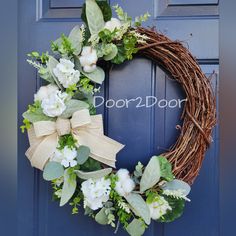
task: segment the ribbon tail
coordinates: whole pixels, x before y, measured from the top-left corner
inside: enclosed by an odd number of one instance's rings
[[[83,145],[88,146],[90,149],[90,156],[94,159],[109,166],[114,167],[115,167],[116,158],[116,154],[125,146],[118,142],[113,140],[110,138],[103,135],[95,135],[95,133],[83,130],[78,130],[80,131],[73,131],[74,137],[77,141],[77,146]]]
[[[26,152],[26,155],[30,161],[32,166],[37,168],[41,170],[43,170],[45,165],[48,161],[55,151],[58,143],[58,137],[57,133],[54,133],[42,139],[42,141],[38,141],[36,142],[32,145],[30,147]]]

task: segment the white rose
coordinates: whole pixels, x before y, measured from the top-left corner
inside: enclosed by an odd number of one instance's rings
[[[115,29],[119,29],[122,25],[120,20],[116,18],[111,18],[111,20],[105,23],[105,27],[103,28],[110,30],[112,33]]]
[[[56,91],[52,93],[51,93],[48,98],[43,99],[41,105],[44,114],[50,117],[54,117],[59,116],[65,111],[66,107],[66,106],[64,102],[68,95],[67,93],[61,93],[61,91]]]
[[[61,163],[61,165],[62,165],[67,168],[68,167],[73,167],[77,165],[77,161],[75,159],[77,155],[77,152],[75,148],[70,148],[67,146],[65,146],[62,150],[58,150],[58,148],[55,152],[54,155],[51,160],[54,161]]]
[[[53,69],[53,72],[58,79],[61,84],[62,84],[64,88],[68,88],[68,87],[77,83],[80,79],[80,73],[79,71],[74,69],[75,64],[70,61],[71,60],[64,59],[60,59],[60,63],[57,64],[56,68]]]
[[[88,206],[90,208],[93,210],[96,210],[103,207],[103,203],[107,202],[109,199],[110,190],[111,190],[110,184],[111,184],[109,179],[105,179],[103,176],[103,178],[97,179],[89,179],[83,182],[81,188],[82,191],[84,196],[84,207]]]
[[[96,64],[98,59],[97,55],[96,50],[89,46],[84,46],[81,55],[79,58],[81,65],[82,66],[84,71],[89,73],[94,71],[96,68]]]
[[[162,216],[166,214],[168,210],[172,210],[172,209],[169,204],[165,199],[165,198],[161,196],[157,196],[152,203],[147,203],[147,204],[149,208],[151,217],[153,220],[157,220],[158,219]]]
[[[50,84],[46,86],[41,86],[37,93],[34,96],[34,101],[42,101],[44,99],[48,98],[50,94],[58,90],[58,87],[56,85]]]
[[[135,185],[134,181],[130,178],[129,171],[126,169],[121,169],[117,172],[118,180],[116,183],[115,189],[117,193],[121,196],[125,196],[127,195],[134,190],[135,186]]]

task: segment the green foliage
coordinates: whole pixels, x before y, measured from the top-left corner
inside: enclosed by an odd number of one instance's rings
[[[75,146],[76,142],[76,141],[71,134],[67,134],[67,135],[60,136],[58,142],[58,149],[61,150],[66,146],[67,146],[72,149],[73,148],[77,146]]]
[[[159,158],[159,161],[161,173],[161,177],[165,179],[167,181],[172,181],[174,179],[174,175],[172,173],[172,168],[171,164],[165,157],[161,156],[157,157]]]
[[[146,198],[146,202],[150,204],[155,200],[155,198],[159,196],[157,192],[152,190],[149,190],[145,192]]]
[[[80,110],[87,109],[89,108],[89,104],[83,101],[78,100],[74,99],[72,99],[70,100],[65,103],[66,107],[65,111],[62,113],[60,117],[63,118],[68,118],[72,117],[73,113]]]
[[[81,202],[83,198],[83,196],[82,192],[79,192],[72,200],[69,204],[71,207],[72,205],[72,214],[78,214],[78,207],[79,207]]]
[[[64,168],[63,167],[60,163],[52,161],[51,161],[47,163],[44,169],[43,174],[43,178],[48,181],[54,180],[63,176],[64,172]]]
[[[80,166],[80,170],[87,172],[92,171],[100,170],[102,168],[100,162],[97,161],[91,158],[88,158],[88,159],[84,164]]]
[[[142,25],[142,23],[148,20],[151,15],[147,12],[147,13],[144,14],[140,16],[135,18],[135,26],[137,26],[137,27]]]
[[[129,235],[134,236],[140,236],[144,234],[146,226],[142,219],[134,219],[126,228],[126,229],[129,234]]]
[[[84,76],[84,77],[80,79],[79,84],[80,89],[84,92],[87,93],[93,93],[94,89],[94,85],[92,84],[90,79]]]
[[[88,159],[90,154],[90,150],[89,147],[81,145],[78,149],[77,152],[77,163],[80,165],[84,164],[87,160]]]
[[[114,40],[116,36],[117,30],[115,30],[112,32],[108,29],[104,29],[100,31],[98,35],[102,42],[105,43],[110,43]]]
[[[74,172],[74,168],[69,168],[65,170],[64,175],[64,181],[62,189],[60,204],[60,206],[62,206],[64,205],[70,200],[74,193],[76,189],[76,174]]]
[[[104,21],[109,21],[111,19],[112,15],[112,10],[108,2],[106,1],[108,0],[96,0],[97,5],[98,5],[101,10],[103,14]],[[81,17],[84,22],[88,25],[88,23],[86,15],[86,4],[83,4],[82,12]]]
[[[156,184],[157,184],[160,179],[160,175],[161,175],[160,171],[160,167],[159,160],[157,156],[153,156],[150,160],[148,164],[145,169],[140,182],[140,191],[143,192],[150,188],[151,188]]]
[[[53,190],[53,200],[59,200],[61,196],[62,188],[63,178],[59,178],[59,179],[52,180],[51,182]]]
[[[76,84],[72,84],[74,85],[70,85],[67,89],[66,87],[66,93],[70,95],[72,98],[78,89]]]
[[[163,197],[167,200],[169,204],[172,209],[170,212],[170,210],[157,221],[164,222],[171,222],[178,218],[182,216],[185,205],[185,200],[183,199],[178,199],[168,196],[163,195]]]
[[[125,196],[125,198],[130,205],[133,211],[137,216],[142,217],[142,218],[145,222],[145,223],[149,225],[151,221],[150,212],[150,211],[146,203],[141,196],[141,195],[134,193],[130,193],[129,195]]]
[[[123,22],[130,22],[131,24],[132,18],[125,12],[124,11],[117,3],[117,5],[113,7],[119,19]]]
[[[30,129],[31,125],[30,121],[26,119],[23,119],[23,125],[20,126],[21,132],[24,133],[26,129],[27,130]]]
[[[78,170],[75,170],[75,172],[79,178],[84,180],[93,179],[98,179],[104,177],[108,175],[112,172],[112,168],[106,168],[104,169],[98,170],[96,171],[86,172]]]
[[[71,31],[68,37],[68,39],[71,43],[71,47],[73,48],[73,52],[76,56],[77,55],[81,52],[83,40],[83,31],[82,33],[81,29],[78,25],[74,27]]]
[[[32,52],[26,55],[29,57],[43,64],[46,64],[49,59],[49,57],[48,52],[44,53],[44,52],[40,55],[41,54],[35,51]]]

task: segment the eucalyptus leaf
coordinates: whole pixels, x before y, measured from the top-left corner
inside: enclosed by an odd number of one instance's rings
[[[89,157],[90,151],[89,147],[81,145],[78,149],[77,152],[77,163],[80,165],[84,164],[88,159]]]
[[[125,196],[125,197],[127,201],[133,209],[134,213],[138,216],[142,217],[142,218],[145,222],[145,223],[149,225],[151,220],[150,215],[150,211],[146,203],[140,195],[135,193],[130,193],[129,195]]]
[[[86,0],[86,14],[88,25],[91,35],[96,34],[97,34],[103,29],[105,24],[102,11],[101,10],[95,0]]]
[[[34,112],[28,111],[24,112],[22,116],[30,122],[33,123],[40,121],[54,121],[55,119],[56,118],[46,116],[43,112],[41,108],[39,108]]]
[[[128,235],[135,236],[141,236],[143,235],[145,231],[145,226],[143,221],[142,223],[142,221],[138,219],[134,219],[126,228],[126,231],[130,234]]]
[[[86,172],[78,170],[76,170],[74,171],[80,179],[86,180],[89,179],[98,179],[104,177],[108,175],[112,172],[112,168],[106,168],[104,169],[98,170],[96,171]]]
[[[79,110],[86,109],[90,108],[89,107],[89,103],[88,105],[86,102],[78,100],[72,99],[70,100],[65,103],[66,107],[66,109],[62,114],[60,117],[63,118],[70,118],[73,114],[75,112]]]
[[[51,161],[49,162],[45,165],[45,167],[43,173],[43,178],[48,181],[54,180],[61,177],[61,175],[62,177],[64,173],[64,169],[63,167],[60,163]]]
[[[95,217],[95,221],[102,225],[107,225],[109,220],[108,219],[108,218],[105,212],[106,210],[106,208],[102,208],[96,215]]]
[[[80,71],[81,73],[92,81],[99,84],[102,84],[103,80],[104,82],[105,77],[105,73],[103,69],[97,66],[95,70],[93,72],[89,73],[84,72],[82,68],[78,57],[74,57],[75,63],[75,65],[76,69]]]
[[[152,187],[159,181],[161,176],[159,160],[157,156],[153,156],[150,160],[148,164],[145,169],[140,182],[140,191],[143,192]]]
[[[104,56],[104,60],[108,61],[111,60],[116,57],[117,53],[118,53],[118,49],[116,45],[115,44],[111,44],[111,52],[107,55]]]
[[[64,175],[64,181],[62,189],[62,194],[60,202],[60,206],[62,206],[64,205],[70,200],[74,193],[76,188],[76,175],[75,173],[71,173],[71,169],[69,168],[65,170]]]
[[[58,63],[59,63],[54,57],[50,56],[49,55],[49,59],[47,64],[49,71],[55,82],[60,89],[63,89],[58,80],[53,71],[54,67],[55,69]]]
[[[83,37],[79,26],[78,25],[74,27],[70,33],[68,37],[71,43],[72,43],[72,47],[75,49],[74,54],[77,55],[81,52],[82,46]]]
[[[191,188],[188,183],[185,182],[181,180],[175,179],[173,181],[165,183],[164,187],[163,185],[162,188],[164,190],[180,190],[180,189],[184,191],[184,193],[186,196],[190,193],[191,189]]]

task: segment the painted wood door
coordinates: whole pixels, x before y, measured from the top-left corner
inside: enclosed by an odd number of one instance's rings
[[[168,102],[174,99],[185,99],[184,93],[178,84],[172,80],[156,65],[144,58],[136,58],[135,60],[113,68],[108,74],[100,95],[104,97],[106,101],[110,99],[115,101],[128,99],[135,99],[124,107],[121,101],[117,102],[118,106],[108,108],[104,105],[97,108],[98,112],[104,114],[105,133],[127,146],[121,151],[118,157],[118,167],[126,167],[132,169],[138,160],[146,164],[151,155],[161,153],[174,143],[179,133],[176,127],[180,122],[181,107],[172,105],[166,106],[164,102],[148,107],[143,106],[147,99],[150,103],[149,96],[155,96],[159,102],[164,99]],[[216,95],[218,82],[218,0],[110,0],[111,5],[118,3],[131,15],[135,16],[148,11],[152,16],[146,25],[155,26],[160,31],[175,39],[182,40],[199,61],[204,72],[209,76],[213,71],[217,71],[211,79]],[[31,168],[24,154],[28,146],[27,136],[19,133],[18,181],[19,229],[19,236],[60,236],[71,235],[87,236],[102,235],[107,236],[113,234],[113,230],[108,227],[104,227],[97,224],[92,220],[83,216],[83,209],[77,216],[72,216],[69,205],[60,209],[57,202],[51,202],[51,186],[43,180],[40,172]],[[33,95],[36,89],[40,86],[41,82],[37,77],[36,71],[26,64],[26,54],[32,50],[43,51],[49,50],[49,41],[58,38],[62,32],[67,33],[75,24],[81,24],[80,14],[83,0],[21,0],[19,4],[19,79],[18,83],[19,91],[19,117],[29,103],[33,102]],[[152,223],[151,227],[147,230],[145,235],[176,236],[219,236],[218,179],[218,133],[216,128],[213,135],[214,141],[206,156],[203,167],[192,189],[190,197],[192,202],[187,205],[183,217],[173,223],[165,224]],[[126,235],[121,228],[117,235]],[[141,102],[141,106],[136,106]]]

